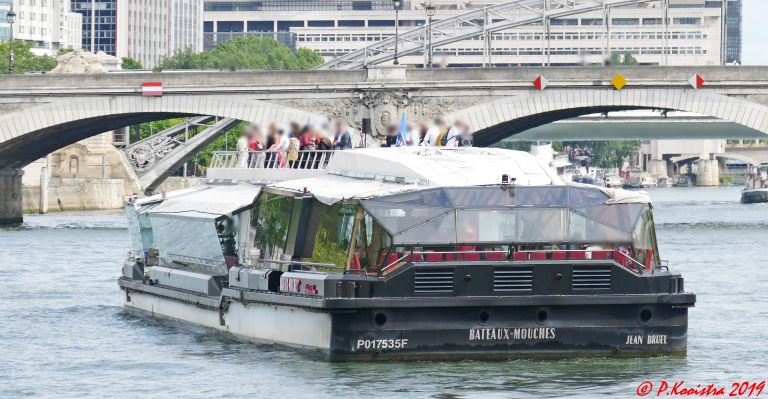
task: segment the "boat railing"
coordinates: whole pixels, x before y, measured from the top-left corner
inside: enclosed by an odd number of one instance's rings
[[[336,150],[306,150],[298,151],[295,159],[290,159],[290,154],[265,150],[244,152],[234,151],[217,151],[213,153],[211,161],[210,168],[234,168],[267,169],[286,168],[310,170],[324,170],[333,156]]]
[[[260,259],[259,262],[269,265],[269,268],[274,269],[283,269],[284,267],[289,271],[325,272],[342,272],[344,268],[335,264],[329,263],[307,262],[290,260],[268,259]]]
[[[525,250],[512,252],[496,250],[418,251],[414,250],[400,254],[391,254],[379,272],[379,276],[386,274],[394,268],[410,262],[430,263],[435,262],[464,261],[509,262],[568,261],[613,260],[623,267],[639,275],[654,268],[645,265],[624,252],[617,249],[593,249],[591,250]],[[663,263],[655,267],[666,267]]]

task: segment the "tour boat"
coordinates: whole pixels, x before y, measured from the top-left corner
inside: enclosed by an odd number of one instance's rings
[[[688,308],[694,306],[696,296],[684,290],[683,278],[660,262],[650,201],[646,194],[563,182],[552,169],[525,152],[474,148],[434,149],[403,148],[338,151],[312,176],[271,182],[261,170],[209,170],[210,181],[203,186],[134,201],[126,206],[132,247],[119,281],[126,311],[201,325],[246,341],[296,347],[334,361],[545,358],[593,356],[641,356],[686,353]]]
[[[746,187],[742,190],[741,199],[741,203],[745,204],[764,203],[768,202],[768,164],[764,164],[755,167],[751,167],[752,171],[747,178]]]
[[[746,188],[742,190],[741,197],[741,203],[746,204],[760,203],[764,203],[768,202],[768,188]]]

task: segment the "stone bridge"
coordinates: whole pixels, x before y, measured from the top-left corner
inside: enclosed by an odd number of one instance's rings
[[[482,69],[407,69],[400,67],[378,67],[361,70],[225,72],[207,71],[156,73],[114,73],[98,75],[20,75],[0,77],[0,220],[20,220],[14,204],[19,200],[19,168],[57,149],[92,135],[137,123],[180,116],[208,115],[260,123],[302,121],[322,115],[346,120],[353,128],[362,129],[364,119],[371,118],[372,136],[381,138],[388,124],[398,121],[404,111],[412,120],[443,115],[466,120],[475,132],[477,145],[488,145],[528,129],[555,121],[593,113],[635,109],[670,109],[697,113],[735,123],[763,134],[768,134],[768,67],[594,67]],[[141,96],[142,82],[163,82],[163,95],[158,97]],[[693,89],[687,81],[695,73],[700,73],[706,81],[701,89]],[[532,82],[540,74],[550,82],[546,90],[535,90]],[[610,82],[618,73],[627,79],[627,85],[618,91]]]

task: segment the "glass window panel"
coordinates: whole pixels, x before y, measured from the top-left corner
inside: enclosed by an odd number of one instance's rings
[[[252,216],[252,226],[255,233],[254,246],[260,250],[262,259],[279,259],[279,256],[284,253],[286,244],[288,229],[290,223],[293,206],[293,198],[269,193],[262,193],[257,200]]]
[[[183,218],[159,214],[150,214],[154,243],[154,247],[158,249],[160,257],[171,257],[175,255],[222,262],[224,259],[216,228],[214,219],[203,219]]]
[[[389,235],[371,216],[366,213],[358,231],[358,237],[355,244],[355,253],[358,257],[361,267],[369,272],[377,272],[380,265],[379,260],[386,252],[391,245],[392,241]]]
[[[637,218],[642,214],[645,204],[633,203],[631,204],[623,204],[603,205],[580,208],[575,208],[576,211],[583,213],[588,217],[631,233]]]
[[[611,243],[626,243],[631,241],[630,233],[622,231],[604,224],[595,221],[575,212],[570,212],[570,224],[568,230],[568,241],[574,243],[602,244]]]
[[[453,204],[458,207],[477,208],[492,206],[500,207],[506,205],[514,205],[513,199],[509,198],[507,194],[500,189],[473,187],[468,187],[464,188],[455,188],[447,189],[447,194]]]
[[[582,187],[569,187],[569,202],[570,206],[575,208],[592,205],[602,205],[608,200],[608,196],[598,189]]]
[[[512,210],[459,210],[457,213],[457,240],[461,243],[514,242],[516,233],[516,211]]]
[[[368,202],[364,206],[382,225],[390,234],[394,235],[446,213],[451,211],[451,208],[422,207],[392,203],[380,203]]]
[[[567,191],[566,187],[550,187],[540,188],[542,187],[534,189],[535,202],[536,206],[565,206],[567,203]]]
[[[521,243],[542,242],[564,242],[566,239],[568,213],[567,209],[541,209],[533,208],[516,210],[517,214],[516,224],[517,232],[517,242]]]
[[[305,260],[317,263],[327,263],[336,265],[341,269],[345,268],[347,261],[347,252],[350,245],[357,207],[354,205],[338,203],[332,206],[323,205],[316,212],[320,212],[321,218],[316,230],[311,257]]]
[[[429,222],[406,231],[393,237],[394,244],[452,244],[456,243],[456,233],[455,212],[450,212]]]
[[[446,193],[442,188],[438,188],[392,195],[383,197],[368,201],[363,201],[366,203],[393,203],[417,205],[437,206],[438,207],[452,208],[454,205],[446,194]]]

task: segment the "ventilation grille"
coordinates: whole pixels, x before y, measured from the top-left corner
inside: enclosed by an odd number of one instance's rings
[[[453,270],[447,269],[415,269],[414,290],[415,293],[452,293],[454,286],[454,274]]]
[[[611,287],[611,267],[583,267],[575,266],[573,269],[572,287],[574,291],[579,290],[609,290]]]
[[[533,273],[533,267],[527,267],[525,268],[495,269],[494,272],[494,292],[528,292],[532,291]]]

